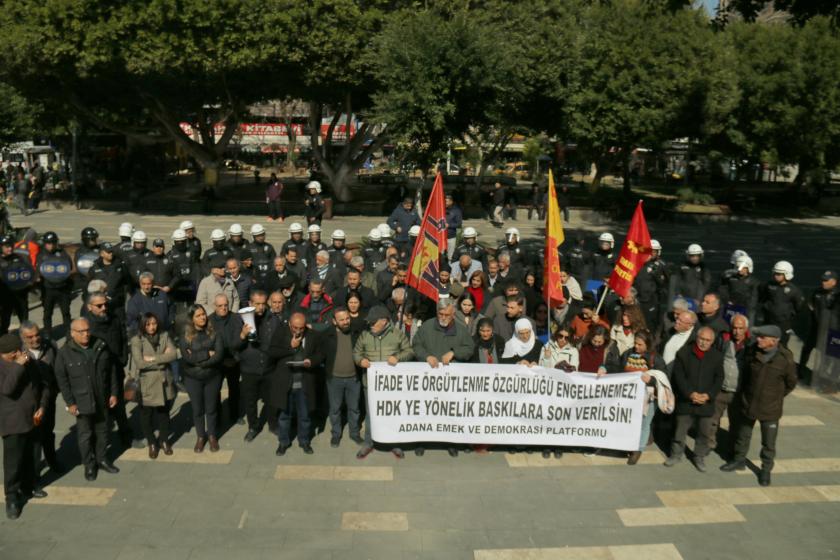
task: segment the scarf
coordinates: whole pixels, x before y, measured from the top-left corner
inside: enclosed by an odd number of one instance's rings
[[[466,289],[473,297],[475,301],[475,308],[477,312],[483,309],[484,299],[484,288],[482,287],[475,288],[470,286]]]
[[[695,344],[693,347],[693,352],[698,359],[702,360],[705,354],[705,351],[700,350],[700,348]]]
[[[514,325],[514,335],[506,342],[502,358],[508,358],[516,356],[522,357],[528,354],[533,348],[535,344],[535,334],[528,319],[524,318],[519,318]],[[517,333],[522,330],[530,330],[530,336],[528,341],[524,342],[518,338]]]
[[[149,342],[154,350],[157,351],[160,341],[160,333],[156,333],[153,335],[144,334],[145,339]]]

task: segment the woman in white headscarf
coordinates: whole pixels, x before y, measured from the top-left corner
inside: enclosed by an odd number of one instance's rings
[[[506,342],[503,354],[501,359],[501,363],[526,365],[530,366],[538,364],[543,346],[541,342],[537,340],[533,331],[531,323],[527,318],[521,318],[515,322],[513,336]]]

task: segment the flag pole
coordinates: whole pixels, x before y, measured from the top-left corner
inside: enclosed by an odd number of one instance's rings
[[[598,316],[601,308],[605,300],[606,296],[610,289],[607,283],[604,283],[604,291],[597,306],[595,311],[595,315]]]

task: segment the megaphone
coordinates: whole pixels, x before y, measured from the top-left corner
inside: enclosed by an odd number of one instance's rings
[[[238,310],[238,313],[245,324],[247,324],[251,329],[247,336],[249,341],[255,341],[257,337],[255,319],[255,307],[246,307]]]

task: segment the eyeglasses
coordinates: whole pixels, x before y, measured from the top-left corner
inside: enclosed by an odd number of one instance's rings
[[[557,339],[562,340],[569,339],[569,336],[570,335],[561,333],[556,336]]]

